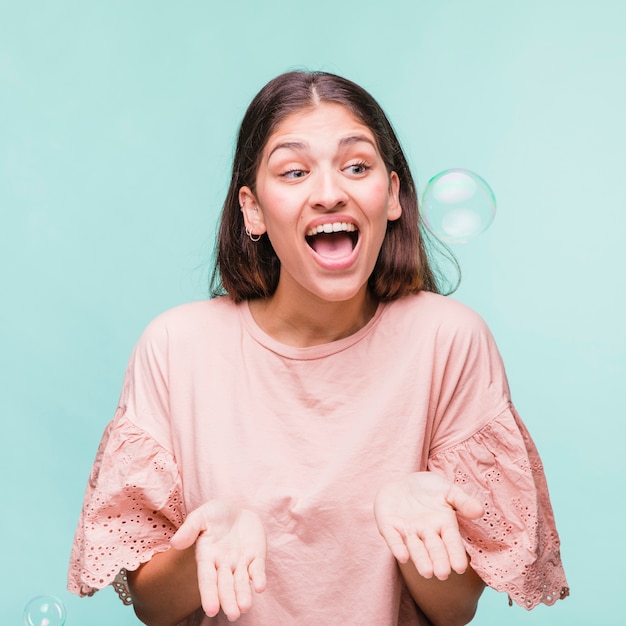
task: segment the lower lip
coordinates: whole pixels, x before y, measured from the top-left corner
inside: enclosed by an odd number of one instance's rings
[[[332,271],[345,270],[350,268],[355,263],[361,243],[361,238],[359,235],[355,246],[350,255],[342,258],[332,259],[319,255],[312,247],[307,244],[307,247],[315,260],[322,268]]]

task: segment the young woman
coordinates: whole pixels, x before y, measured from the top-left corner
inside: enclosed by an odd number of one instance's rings
[[[470,622],[486,583],[527,608],[568,595],[547,488],[537,451],[512,405],[503,365],[491,334],[478,314],[439,293],[421,235],[415,186],[400,145],[384,113],[370,95],[354,83],[327,73],[290,72],[270,81],[252,101],[239,131],[230,188],[223,209],[211,300],[183,305],[160,316],[148,326],[130,358],[118,411],[103,436],[90,480],[72,554],[69,589],[86,596],[111,583],[146,625],[221,624],[237,619],[243,624],[457,625]]]

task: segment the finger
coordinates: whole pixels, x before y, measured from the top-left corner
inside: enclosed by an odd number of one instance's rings
[[[232,569],[228,566],[218,567],[217,572],[217,582],[219,601],[222,610],[229,620],[233,621],[240,617],[240,611],[237,602],[235,590],[235,583]]]
[[[460,575],[466,571],[468,564],[468,560],[466,550],[460,535],[458,529],[448,528],[443,530],[441,535],[447,551],[451,569]]]
[[[419,574],[425,578],[431,578],[433,574],[433,564],[428,552],[423,542],[418,536],[413,534],[407,537],[407,546],[410,554],[410,558]]]
[[[170,545],[177,550],[183,550],[193,545],[203,529],[202,517],[194,511],[189,514],[181,526],[170,540]]]
[[[251,583],[248,572],[248,568],[244,565],[237,567],[234,573],[234,586],[236,602],[240,612],[244,613],[250,610],[252,600]]]
[[[220,604],[217,585],[217,572],[215,566],[212,562],[208,563],[198,562],[198,584],[200,592],[203,609],[207,616],[212,617],[218,613],[220,608]]]
[[[425,548],[432,562],[433,575],[440,580],[445,580],[449,577],[451,570],[448,553],[441,537],[435,533],[430,533],[423,538]]]
[[[394,557],[401,563],[406,563],[410,557],[410,552],[405,543],[405,540],[401,533],[393,527],[388,525],[379,529],[380,533],[387,544]]]
[[[266,587],[265,558],[256,558],[249,564],[248,569],[249,578],[256,593],[260,593],[264,591]]]
[[[457,485],[452,485],[449,491],[446,499],[447,503],[451,506],[463,517],[470,519],[475,519],[481,517],[484,513],[484,509],[482,503],[474,497],[469,495]]]

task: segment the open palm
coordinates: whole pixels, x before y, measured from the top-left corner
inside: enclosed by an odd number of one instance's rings
[[[460,574],[466,570],[468,564],[467,555],[458,529],[457,514],[472,520],[484,514],[482,504],[442,476],[431,472],[417,472],[401,480],[386,484],[379,491],[376,497],[374,511],[379,531],[397,560],[402,563],[412,561],[420,575],[426,578],[436,577],[444,581],[454,571]]]
[[[252,589],[259,594],[265,589],[266,581],[265,573],[266,541],[264,529],[257,514],[218,500],[211,500],[189,514],[185,521],[171,540],[172,548],[183,550],[195,544],[198,580],[203,609],[208,616],[215,616],[221,608],[230,620],[235,620],[250,609],[252,602]]]

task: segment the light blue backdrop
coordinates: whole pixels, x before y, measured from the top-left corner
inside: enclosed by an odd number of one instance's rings
[[[23,606],[33,595],[54,593],[67,604],[67,626],[111,626],[137,623],[131,610],[120,605],[110,588],[82,601],[64,591],[67,560],[85,484],[101,432],[114,411],[128,354],[146,322],[168,307],[205,296],[217,214],[226,189],[234,135],[249,98],[271,77],[293,67],[335,71],[362,84],[377,97],[398,129],[421,189],[432,175],[451,166],[471,168],[490,181],[500,203],[496,221],[486,235],[455,249],[465,272],[457,297],[477,309],[491,326],[507,364],[515,402],[533,434],[545,461],[572,594],[569,600],[528,613],[494,592],[485,593],[476,625],[623,625],[624,404],[622,398],[625,377],[624,285],[626,98],[626,4],[621,0],[525,0],[405,0],[291,3],[280,1],[0,1],[0,265],[1,269],[0,348],[3,415],[0,456],[4,481],[1,545],[0,623],[20,625]]]

